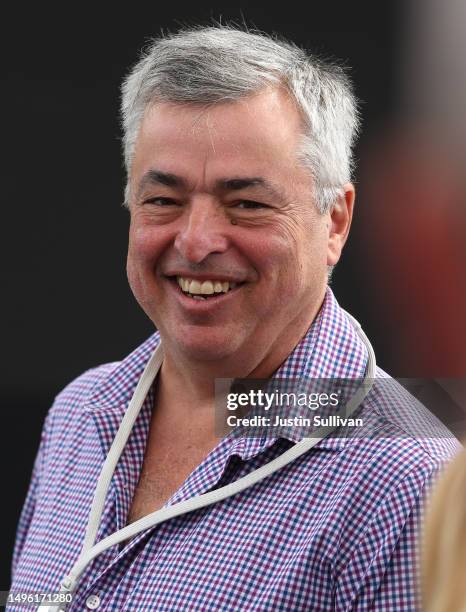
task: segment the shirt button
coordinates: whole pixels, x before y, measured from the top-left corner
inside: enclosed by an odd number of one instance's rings
[[[98,608],[100,604],[100,600],[99,596],[95,595],[90,595],[86,600],[86,605],[88,609],[94,610]]]

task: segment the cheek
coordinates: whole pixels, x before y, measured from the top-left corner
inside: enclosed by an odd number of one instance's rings
[[[129,239],[129,252],[132,259],[143,261],[153,257],[155,252],[157,251],[157,235],[154,231],[154,229],[141,226],[137,227],[132,226],[130,230]]]
[[[323,221],[311,207],[307,205],[298,205],[282,210],[277,218],[273,228],[272,233],[277,244],[277,251],[288,253],[291,257],[294,256],[299,261],[310,248],[310,244],[316,242],[321,242],[321,238],[323,225]]]
[[[279,270],[281,276],[285,272],[291,276],[296,274],[299,275],[303,267],[306,267],[316,238],[315,230],[310,223],[306,224],[301,220],[290,217],[286,217],[270,231],[267,234],[266,241],[268,250],[268,254],[267,258],[269,267]]]
[[[128,251],[128,257],[131,261],[133,265],[139,267],[141,274],[145,272],[153,272],[155,267],[159,262],[162,255],[169,247],[173,240],[173,232],[165,228],[159,226],[141,225],[134,224],[130,227]]]
[[[138,263],[132,252],[128,250],[127,264],[126,269],[128,281],[131,289],[134,295],[140,304],[145,293],[144,286],[144,275],[141,274],[141,267]]]
[[[286,223],[282,224],[276,236],[270,252],[269,264],[271,269],[276,268],[280,277],[280,284],[290,297],[294,294],[301,294],[315,291],[316,286],[321,286],[322,279],[326,279],[327,271],[327,237],[325,226],[320,220],[310,220],[306,223],[300,222],[294,219],[287,219]]]
[[[145,297],[148,293],[147,287],[153,281],[154,275],[154,267],[159,255],[160,249],[158,245],[157,235],[154,230],[142,227],[135,227],[133,224],[130,229],[129,237],[127,263],[127,275],[128,281],[133,293],[140,303],[144,302]]]

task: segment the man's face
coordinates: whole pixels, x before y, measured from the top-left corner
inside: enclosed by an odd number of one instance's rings
[[[240,360],[252,352],[263,356],[300,330],[300,337],[304,334],[322,300],[326,284],[330,216],[318,214],[314,202],[314,188],[312,176],[296,159],[302,131],[298,111],[285,94],[277,90],[266,90],[242,101],[220,104],[207,109],[190,105],[159,103],[146,112],[137,141],[130,179],[131,191],[130,205],[131,220],[127,271],[130,285],[139,303],[160,331],[165,347],[189,358],[207,361],[237,356]]]

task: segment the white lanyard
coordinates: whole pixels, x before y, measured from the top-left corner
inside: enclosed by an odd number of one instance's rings
[[[303,439],[276,458],[238,480],[212,491],[155,511],[115,532],[94,545],[105,501],[114,470],[147,394],[163,361],[163,349],[160,343],[150,358],[139,381],[103,466],[96,488],[87,526],[84,543],[79,557],[69,574],[62,580],[60,593],[73,593],[77,586],[80,577],[88,564],[103,551],[141,532],[172,518],[218,502],[244,490],[275,472],[309,450],[335,429],[337,425],[318,429],[315,437]],[[368,352],[368,360],[365,377],[361,385],[346,405],[346,415],[350,416],[369,393],[375,378],[376,366],[375,355],[371,344],[357,320],[345,311]],[[37,609],[41,612],[60,612],[66,609],[66,604],[41,606]]]

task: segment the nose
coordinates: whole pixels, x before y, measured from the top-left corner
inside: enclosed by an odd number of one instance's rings
[[[228,240],[225,234],[227,220],[224,212],[209,199],[205,198],[200,198],[191,202],[180,220],[181,224],[175,240],[175,247],[186,260],[193,263],[200,263],[209,255],[215,253],[224,253],[228,247]]]

